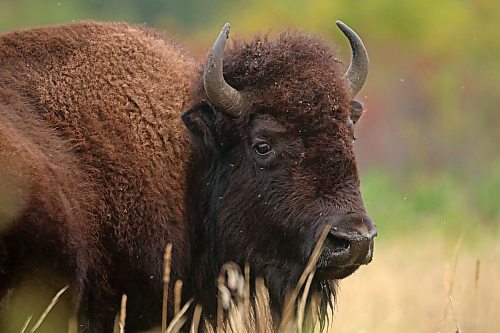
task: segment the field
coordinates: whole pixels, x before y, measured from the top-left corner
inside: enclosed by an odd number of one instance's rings
[[[497,261],[500,256],[500,245],[498,240],[488,239],[477,245],[466,244],[458,239],[454,242],[438,237],[415,235],[414,238],[387,242],[379,241],[373,263],[342,282],[337,311],[329,332],[345,332],[349,333],[380,332],[499,332],[498,307],[500,303],[500,290],[496,287],[500,277],[500,266]]]
[[[365,174],[363,187],[368,209],[373,215],[381,232],[378,239],[373,262],[342,282],[332,332],[457,332],[500,332],[500,322],[495,314],[500,303],[500,290],[497,286],[500,276],[500,239],[497,228],[499,207],[495,172],[489,173],[489,182],[470,184],[448,173],[424,177],[405,175],[406,181],[396,181],[379,172]]]

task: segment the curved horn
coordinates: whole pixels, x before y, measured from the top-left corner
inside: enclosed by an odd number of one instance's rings
[[[236,117],[240,115],[242,110],[241,106],[242,102],[241,94],[224,80],[222,63],[224,50],[226,41],[229,35],[230,25],[226,22],[213,46],[206,65],[204,69],[203,80],[205,91],[210,102],[213,106],[231,116]]]
[[[341,21],[337,20],[336,24],[348,39],[350,43],[352,51],[352,60],[347,71],[344,75],[343,78],[348,84],[352,99],[361,90],[366,80],[368,74],[369,62],[367,52],[361,39],[355,32]]]

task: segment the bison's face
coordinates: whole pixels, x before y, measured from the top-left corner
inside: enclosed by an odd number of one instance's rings
[[[359,190],[359,181],[353,149],[353,125],[359,117],[360,103],[349,101],[352,87],[338,73],[338,63],[322,40],[308,36],[287,33],[272,42],[265,39],[242,45],[237,45],[226,54],[224,66],[226,80],[210,79],[210,66],[220,69],[221,64],[214,63],[218,50],[217,42],[204,75],[204,86],[200,91],[202,101],[184,114],[183,119],[198,140],[197,145],[206,162],[202,186],[206,227],[212,234],[217,260],[223,261],[249,262],[254,272],[264,276],[272,296],[283,295],[286,289],[294,285],[307,263],[320,234],[328,225],[331,229],[318,263],[316,283],[319,288],[328,280],[343,278],[371,261],[376,230],[372,222],[366,214]],[[223,84],[216,89],[212,84]]]

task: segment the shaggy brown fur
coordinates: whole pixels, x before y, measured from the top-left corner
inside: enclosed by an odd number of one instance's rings
[[[193,79],[195,66],[193,60],[171,43],[146,30],[122,24],[101,24],[88,22],[65,26],[37,29],[6,34],[0,37],[0,133],[2,176],[11,169],[25,186],[23,194],[24,208],[13,222],[2,231],[0,262],[2,286],[17,265],[36,253],[48,257],[66,255],[56,261],[63,267],[69,263],[76,290],[82,290],[85,283],[91,284],[91,295],[83,295],[89,306],[89,320],[97,322],[94,316],[104,316],[103,311],[109,311],[105,331],[112,326],[121,293],[126,292],[131,300],[143,295],[152,304],[151,311],[159,314],[161,307],[161,293],[149,292],[160,288],[163,249],[171,241],[175,248],[174,279],[185,276],[190,257],[184,220],[185,172],[189,149],[189,138],[180,117],[188,98],[188,90]],[[132,301],[129,305],[129,316],[141,316],[144,310]],[[31,248],[36,243],[38,250]]]
[[[202,241],[207,249],[193,258],[196,267],[207,267],[212,264],[212,275],[216,275],[221,264],[230,260],[242,264],[248,260],[255,275],[264,276],[269,290],[274,311],[279,314],[285,293],[295,285],[307,262],[316,241],[324,226],[343,213],[365,212],[359,191],[359,181],[352,144],[353,134],[348,124],[349,114],[349,100],[341,79],[340,65],[327,42],[321,38],[287,31],[274,40],[259,37],[248,43],[235,43],[224,55],[224,76],[229,84],[240,91],[250,103],[241,118],[232,119],[219,112],[214,113],[209,106],[202,85],[198,86],[193,108],[184,115],[188,128],[200,138],[201,157],[193,159],[193,176],[187,179],[194,184],[188,187],[201,189],[200,198],[194,199],[193,207],[188,208],[188,213],[198,212],[190,224],[195,225],[201,221],[203,232],[195,231],[194,235],[207,234],[211,237]],[[251,146],[262,138],[276,147],[273,158],[262,160],[254,156]],[[323,294],[323,315],[335,287],[335,281],[325,282],[317,280],[314,289]],[[214,289],[209,279],[200,277],[193,291]],[[213,299],[204,299],[205,306],[214,311]],[[200,298],[211,294],[203,293]]]
[[[254,273],[265,277],[276,313],[282,303],[284,294],[296,283],[325,224],[339,214],[364,211],[352,146],[352,132],[348,124],[349,99],[341,82],[338,63],[326,42],[318,38],[295,33],[285,33],[275,40],[258,38],[249,43],[237,43],[226,52],[224,67],[227,82],[242,92],[251,103],[242,118],[233,119],[208,104],[202,88],[190,93],[190,86],[201,87],[200,72],[194,61],[170,41],[144,28],[126,25],[86,22],[10,33],[0,36],[0,187],[8,189],[7,198],[17,205],[0,205],[0,292],[13,285],[22,265],[35,262],[60,272],[71,282],[75,306],[80,308],[82,324],[93,332],[110,332],[122,292],[127,294],[127,330],[134,331],[160,323],[162,256],[166,243],[173,242],[172,282],[179,278],[185,281],[184,298],[194,297],[204,305],[204,311],[210,318],[215,308],[215,279],[222,264],[230,260],[239,263],[250,262]],[[274,158],[258,160],[252,147],[258,137],[270,140],[276,151]],[[330,283],[316,281],[315,286],[329,302]]]

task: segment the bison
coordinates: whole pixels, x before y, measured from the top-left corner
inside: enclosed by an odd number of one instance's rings
[[[127,331],[143,330],[161,322],[163,255],[166,244],[173,244],[172,279],[184,281],[183,300],[193,298],[203,306],[205,317],[212,318],[216,310],[217,278],[222,265],[228,261],[251,266],[252,278],[262,276],[268,288],[273,312],[278,318],[285,294],[295,286],[325,225],[332,227],[318,262],[312,288],[322,294],[321,308],[333,301],[336,282],[371,261],[376,228],[364,210],[353,146],[353,127],[362,112],[362,105],[353,99],[366,80],[369,62],[361,39],[345,24],[336,22],[351,43],[353,59],[345,75],[328,42],[320,37],[288,30],[275,38],[258,37],[246,42],[236,42],[224,52],[230,26],[225,24],[206,61],[200,65],[172,40],[148,28],[118,23],[81,22],[0,34],[0,254],[0,298],[14,288],[23,275],[41,269],[55,274],[70,285],[72,300],[78,310],[80,329],[91,332],[111,332],[122,294],[127,294]]]

